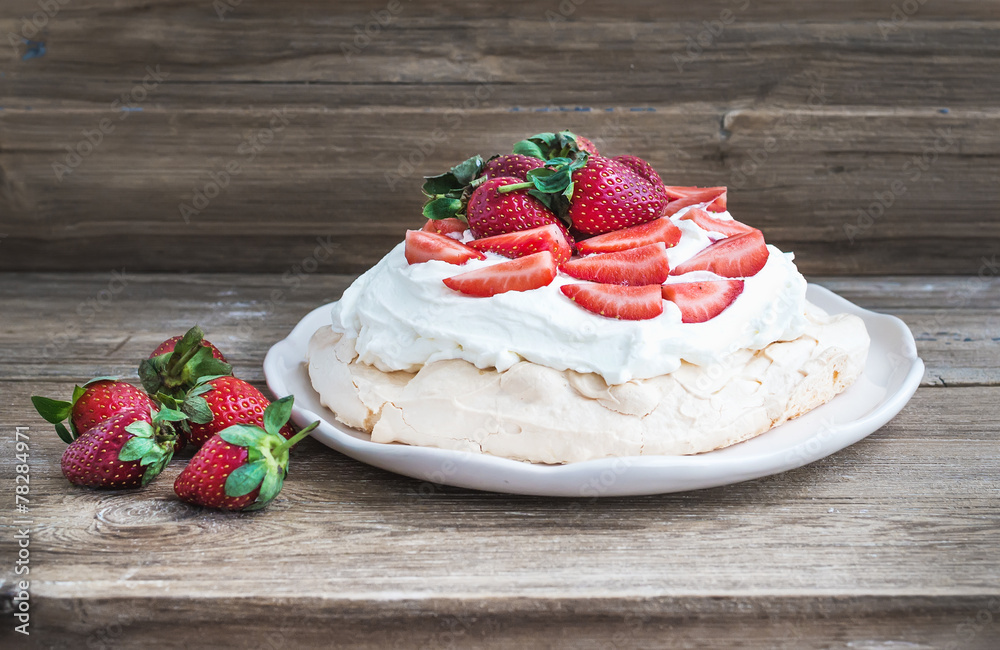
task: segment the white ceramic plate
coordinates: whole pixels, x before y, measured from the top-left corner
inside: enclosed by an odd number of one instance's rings
[[[429,482],[488,491],[545,496],[585,497],[643,495],[693,490],[736,483],[793,469],[827,456],[858,441],[882,427],[904,407],[920,383],[924,371],[910,329],[898,318],[865,310],[822,287],[809,284],[807,299],[830,313],[854,313],[864,320],[872,340],[865,369],[858,382],[827,404],[751,440],[721,450],[693,456],[653,456],[609,458],[556,466],[526,463],[487,455],[425,447],[370,442],[369,435],[339,423],[312,388],[304,361],[309,339],[319,327],[330,324],[330,304],[317,308],[300,321],[287,338],[275,344],[265,357],[264,370],[269,388],[276,396],[295,395],[293,420],[300,425],[321,420],[313,436],[335,450],[373,466]]]

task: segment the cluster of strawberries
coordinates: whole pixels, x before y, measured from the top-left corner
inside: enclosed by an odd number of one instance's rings
[[[743,291],[743,279],[761,271],[769,254],[761,231],[734,220],[719,220],[710,214],[726,211],[727,188],[667,187],[649,163],[633,155],[604,158],[589,139],[567,132],[539,134],[515,144],[512,154],[495,156],[486,161],[476,155],[441,175],[427,178],[422,189],[428,199],[422,212],[428,219],[422,230],[406,232],[405,255],[410,264],[439,260],[458,265],[473,259],[485,259],[484,250],[513,259],[444,279],[446,286],[470,296],[490,296],[510,291],[527,291],[549,285],[560,271],[585,283],[562,285],[560,291],[583,308],[606,317],[631,320],[651,319],[663,313],[663,300],[673,301],[680,309],[683,322],[705,322],[725,310]],[[687,208],[681,219],[692,219],[699,227],[721,237],[703,251],[671,270],[666,250],[679,242],[682,233],[670,217]],[[709,271],[723,279],[665,284],[669,277],[700,270]],[[468,228],[476,238],[466,244],[456,239]]]
[[[289,421],[294,397],[286,397],[271,403],[258,389],[232,375],[232,368],[220,350],[203,338],[203,332],[196,325],[184,335],[167,339],[138,367],[143,390],[113,378],[101,377],[75,388],[70,402],[35,396],[31,399],[40,416],[56,425],[57,434],[69,444],[60,461],[63,474],[74,485],[120,490],[145,486],[159,475],[177,451],[190,444],[197,451],[174,482],[175,493],[183,500],[197,505],[228,510],[256,510],[264,507],[278,495],[287,472],[289,449],[319,425],[317,421],[297,433]]]

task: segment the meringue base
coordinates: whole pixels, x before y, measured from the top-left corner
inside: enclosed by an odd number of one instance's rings
[[[615,456],[699,454],[745,441],[825,403],[854,383],[864,368],[870,340],[862,320],[852,315],[830,315],[807,303],[807,329],[795,340],[774,342],[760,350],[738,349],[722,363],[702,367],[683,362],[681,369],[666,375],[609,386],[600,375],[556,370],[523,360],[503,372],[478,368],[462,359],[427,363],[417,372],[385,372],[359,361],[354,340],[323,326],[311,337],[308,354],[308,367],[312,385],[340,422],[370,434],[373,442],[418,445],[480,453],[537,463],[561,464]]]

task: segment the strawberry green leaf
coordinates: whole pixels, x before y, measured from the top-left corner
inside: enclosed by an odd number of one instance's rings
[[[162,386],[160,375],[160,370],[163,368],[157,369],[157,363],[158,359],[162,362],[162,358],[156,358],[143,360],[140,364],[138,370],[138,375],[141,383],[144,389],[147,393],[152,395],[157,393]]]
[[[41,417],[52,424],[57,424],[67,419],[70,415],[73,403],[39,396],[32,396],[30,400]]]
[[[121,449],[119,453],[119,460],[126,462],[138,460],[142,458],[156,446],[152,439],[144,437],[136,437],[129,440]]]
[[[181,404],[181,411],[193,422],[197,424],[206,424],[212,421],[214,417],[213,413],[206,400],[202,397],[197,396],[193,397],[189,397]]]
[[[461,199],[442,197],[429,200],[423,207],[422,212],[423,216],[429,219],[437,220],[456,217],[459,211],[464,207]]]
[[[236,497],[245,496],[261,485],[267,471],[267,465],[265,461],[261,460],[250,464],[243,465],[232,472],[227,479],[225,483],[225,492],[228,497]]]
[[[185,413],[163,406],[156,414],[153,419],[155,423],[164,422],[179,422],[188,419],[188,417]]]
[[[278,494],[282,488],[283,484],[283,472],[280,468],[276,468],[277,471],[269,471],[265,476],[261,485],[260,493],[254,503],[255,505],[260,503],[262,507],[273,500]]]
[[[68,444],[73,442],[76,438],[70,431],[63,423],[60,422],[55,424],[55,427],[57,434],[60,438],[62,440]]]
[[[124,430],[139,438],[152,438],[154,434],[153,428],[149,423],[142,420],[138,420],[126,426]]]
[[[180,376],[182,382],[190,385],[195,384],[203,377],[212,377],[232,375],[232,366],[215,358],[212,354],[212,349],[202,345],[192,356],[185,366]]]
[[[252,425],[237,424],[229,426],[217,434],[225,441],[238,446],[252,448],[260,445],[266,438],[268,434],[263,429]]]
[[[422,192],[429,197],[443,196],[448,195],[455,191],[461,191],[462,185],[451,171],[447,173],[432,177],[426,177],[422,188]]]
[[[294,397],[290,395],[282,398],[272,403],[265,409],[263,421],[265,430],[269,433],[276,435],[280,435],[279,431],[288,421],[291,415]]]
[[[536,158],[544,159],[545,157],[541,148],[536,143],[529,140],[523,140],[516,143],[513,148],[512,153],[517,154],[524,155]]]
[[[109,376],[101,376],[90,379],[82,385],[85,387],[98,382],[103,381],[119,381],[119,377]],[[76,398],[76,391],[74,391],[74,395]]]
[[[163,471],[173,454],[170,450],[165,453],[160,455],[159,459],[146,465],[147,468],[142,477],[141,485],[144,487]]]
[[[451,172],[462,186],[468,185],[472,180],[476,178],[482,170],[485,164],[481,156],[475,155],[452,168]]]

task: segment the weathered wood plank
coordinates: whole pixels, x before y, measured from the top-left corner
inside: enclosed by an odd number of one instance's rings
[[[456,111],[284,109],[273,105],[244,110],[126,112],[88,157],[67,159],[66,146],[90,146],[80,133],[112,118],[109,111],[18,110],[0,112],[0,232],[4,233],[0,270],[101,270],[113,265],[135,270],[198,271],[282,271],[313,253],[319,239],[329,243],[331,272],[358,272],[369,266],[398,240],[403,229],[419,223],[419,179],[476,152],[500,152],[526,133],[566,126],[595,136],[610,153],[631,152],[648,158],[671,184],[731,185],[731,206],[737,217],[761,227],[772,242],[798,253],[802,270],[815,274],[975,273],[981,262],[1000,251],[1000,223],[990,216],[1000,210],[1000,183],[996,177],[1000,115],[994,111],[932,111],[816,109],[730,109],[714,106],[658,106],[654,110],[551,114],[515,112],[487,107]],[[266,145],[252,140],[265,129],[278,128]],[[52,165],[75,162],[70,174]]]
[[[210,4],[169,1],[143,3],[78,2],[59,11],[37,38],[47,44],[44,54],[21,61],[11,70],[16,80],[29,82],[13,96],[47,97],[61,102],[92,94],[88,82],[142,78],[144,65],[160,65],[170,76],[169,81],[300,83],[458,83],[489,79],[499,84],[518,84],[517,95],[532,105],[580,104],[580,91],[615,98],[615,103],[678,101],[732,102],[738,100],[804,103],[810,92],[808,77],[824,79],[831,104],[986,106],[995,103],[996,89],[982,81],[998,75],[996,7],[974,3],[923,5],[907,13],[891,0],[816,8],[798,3],[754,3],[738,0],[702,3],[632,2],[625,11],[611,3],[495,3],[489,7],[457,2],[427,4],[400,2],[394,12],[382,1],[329,4],[310,0],[290,3],[280,11],[246,2],[219,19]],[[18,31],[22,24],[16,8],[0,26],[5,33]],[[109,33],[115,34],[116,48],[92,47]],[[22,0],[21,15],[39,11],[34,2]],[[75,87],[60,84],[70,76],[77,80]],[[254,48],[246,48],[246,35],[253,34]],[[430,106],[438,101],[429,93],[422,93]],[[372,12],[382,17],[383,27],[373,21]]]
[[[573,633],[572,621],[594,617],[619,634],[633,628],[643,641],[677,629],[694,641],[729,639],[744,625],[759,643],[775,638],[774,625],[798,631],[802,641],[864,639],[962,641],[958,647],[990,647],[998,632],[981,621],[970,639],[967,624],[1000,598],[1000,569],[995,556],[995,531],[1000,522],[995,501],[1000,460],[995,453],[1000,420],[980,405],[997,401],[997,388],[923,388],[895,420],[865,441],[809,466],[782,475],[702,492],[627,499],[559,500],[478,493],[421,483],[373,469],[306,441],[294,456],[292,475],[272,508],[250,516],[202,511],[173,500],[169,487],[184,460],[174,461],[161,479],[140,493],[112,494],[68,487],[55,462],[63,445],[30,410],[27,395],[56,389],[54,382],[1,382],[6,407],[0,428],[31,427],[33,630],[60,642],[114,631],[126,648],[138,643],[138,634],[177,635],[165,648],[205,621],[216,620],[225,629],[275,630],[264,609],[291,611],[287,638],[315,644],[317,625],[352,630],[372,646],[406,630],[431,640],[446,620],[465,634],[507,647],[549,623],[568,638],[605,638],[587,623]],[[230,559],[243,553],[263,558],[252,570]],[[0,475],[12,476],[13,453],[0,454]],[[5,435],[0,450],[9,452],[12,441]],[[0,542],[6,555],[12,541]]]
[[[138,360],[166,337],[186,330],[192,323],[199,322],[213,341],[224,348],[242,376],[255,381],[263,380],[261,361],[268,347],[285,336],[298,320],[312,309],[338,298],[354,276],[325,274],[249,275],[216,274],[199,276],[116,274],[7,274],[0,277],[0,313],[15,315],[5,320],[2,330],[6,343],[0,354],[4,376],[10,379],[44,378],[69,382],[105,375],[134,376]],[[910,326],[927,369],[923,385],[1000,385],[1000,278],[899,277],[881,279],[821,277],[812,279],[864,307],[897,315]]]

